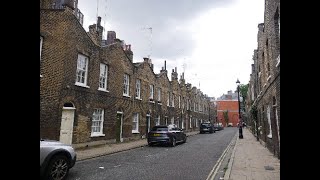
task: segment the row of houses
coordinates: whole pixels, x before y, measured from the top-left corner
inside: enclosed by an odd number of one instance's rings
[[[252,70],[250,78],[246,103],[246,109],[252,129],[258,140],[262,143],[276,156],[280,159],[280,0],[265,0],[264,23],[258,24],[258,46],[256,50],[254,50],[253,59]]]
[[[40,0],[40,137],[58,140],[68,144],[72,144],[77,147],[117,142],[129,141],[144,138],[152,126],[160,124],[175,124],[186,131],[197,131],[200,122],[210,120],[210,98],[195,87],[185,81],[183,72],[178,79],[177,68],[172,69],[170,81],[165,61],[161,70],[157,75],[154,71],[152,62],[150,58],[145,58],[140,62],[133,62],[133,53],[130,46],[116,37],[116,32],[108,31],[106,40],[103,39],[103,32],[104,28],[101,24],[101,20],[99,16],[96,23],[89,26],[89,33],[82,27],[83,15],[77,7],[77,0]]]

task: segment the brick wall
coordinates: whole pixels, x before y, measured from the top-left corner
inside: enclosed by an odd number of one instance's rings
[[[146,134],[146,116],[148,112],[151,116],[150,127],[155,126],[155,119],[160,114],[161,124],[165,124],[165,116],[168,117],[169,124],[172,116],[177,120],[185,117],[185,128],[189,128],[189,118],[192,114],[193,126],[190,130],[198,130],[195,127],[195,120],[208,119],[206,112],[194,112],[193,102],[197,99],[201,99],[201,103],[207,102],[202,93],[194,87],[187,88],[183,81],[179,83],[177,77],[169,81],[166,70],[160,72],[160,74],[155,74],[149,60],[145,60],[138,64],[133,64],[130,57],[126,54],[120,42],[110,44],[103,47],[99,45],[99,41],[91,35],[95,30],[90,33],[86,32],[73,13],[71,9],[68,8],[64,9],[40,9],[40,33],[43,38],[43,44],[41,56],[40,72],[42,76],[40,79],[40,137],[59,140],[62,113],[62,109],[66,104],[71,105],[75,108],[75,113],[72,144],[89,144],[93,142],[113,142],[117,137],[117,112],[123,112],[123,137],[125,141],[133,139],[137,139]],[[86,55],[89,58],[87,87],[75,85],[76,79],[77,62],[78,54]],[[95,108],[100,108],[104,110],[103,132],[104,136],[96,137],[91,136],[92,115]],[[99,85],[100,63],[104,63],[108,65],[108,79],[107,92],[98,90]],[[156,101],[153,103],[149,101],[150,84],[154,84],[154,100],[157,100],[157,87],[161,88],[161,105]],[[135,134],[132,133],[132,125],[133,115],[136,111],[140,114],[139,125],[139,133]],[[130,80],[129,97],[123,96],[123,84],[124,74],[129,74]],[[190,98],[192,110],[186,111],[187,105],[184,105],[184,111],[178,106],[178,98],[180,94],[181,100]],[[135,100],[135,82],[137,78],[141,79],[141,90],[142,100]],[[167,99],[168,95],[173,93],[175,96],[175,107],[167,107]],[[176,122],[180,125],[181,121]],[[173,73],[177,73],[176,69]]]

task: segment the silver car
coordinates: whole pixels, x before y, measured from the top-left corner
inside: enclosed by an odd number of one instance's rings
[[[67,176],[70,168],[71,168],[75,165],[76,159],[76,153],[73,147],[69,145],[61,143],[62,142],[51,140],[40,140],[40,177],[44,179],[53,180],[64,180]]]

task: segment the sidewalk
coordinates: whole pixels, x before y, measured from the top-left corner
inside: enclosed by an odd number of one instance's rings
[[[142,147],[147,145],[147,139],[140,139],[142,140],[138,140],[129,142],[118,143],[112,144],[107,144],[99,146],[94,147],[90,147],[86,149],[76,149],[77,157],[77,161],[88,159],[96,157],[114,153],[123,151],[135,148]],[[197,131],[193,132],[186,133],[187,135],[188,136],[194,135],[200,133]]]
[[[265,147],[259,143],[250,131],[246,127],[243,130],[243,139],[238,138],[232,153],[228,166],[227,170],[224,177],[224,180],[280,180],[280,160],[273,156],[273,154]]]

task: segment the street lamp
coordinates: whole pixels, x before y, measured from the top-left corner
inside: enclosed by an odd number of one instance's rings
[[[238,99],[239,111],[238,109],[239,115],[239,139],[243,139],[242,123],[240,108],[240,82],[238,78],[236,82],[237,86]]]

